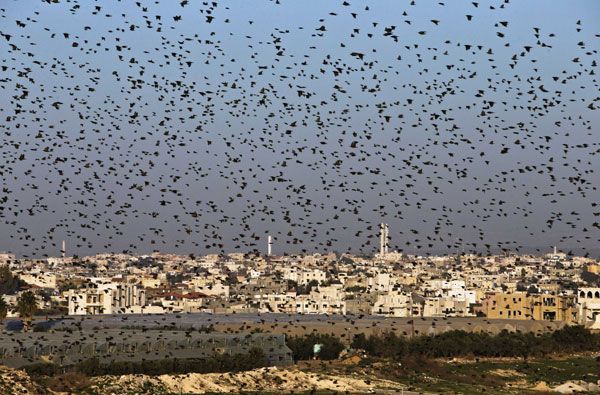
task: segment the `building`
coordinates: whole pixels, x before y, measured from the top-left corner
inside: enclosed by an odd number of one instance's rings
[[[593,273],[597,275],[600,275],[600,264],[593,263],[587,265],[587,271]]]
[[[53,289],[57,287],[57,278],[56,274],[27,273],[25,274],[19,274],[19,278],[26,283],[30,285],[35,286],[42,288],[49,288]]]
[[[308,285],[311,281],[315,281],[320,284],[327,280],[327,275],[325,271],[317,269],[309,270],[301,272],[298,277],[298,281],[297,281],[299,285]]]
[[[110,284],[94,288],[89,288],[77,290],[73,289],[69,290],[68,299],[68,305],[69,315],[85,315],[108,314],[122,314],[143,313],[142,309],[146,304],[145,290],[134,285],[122,285]]]
[[[0,265],[10,264],[11,263],[15,261],[15,255],[13,254],[2,252],[0,252]]]
[[[397,317],[411,317],[412,296],[407,292],[400,290],[393,290],[385,293],[378,294],[372,309],[371,314],[378,315],[383,315]]]
[[[577,292],[577,302],[579,309],[580,317],[583,322],[590,321],[600,321],[600,288],[579,288]]]
[[[459,298],[450,296],[445,296],[441,297],[426,297],[423,306],[423,317],[461,317],[470,316],[474,315],[470,311],[470,303],[463,298]]]
[[[534,320],[543,320],[573,322],[578,321],[578,311],[574,295],[565,296],[546,294],[531,294],[517,292],[513,293],[496,293],[492,299],[487,314],[488,318],[501,319]]]
[[[160,304],[165,312],[169,313],[184,312],[188,313],[193,312],[199,312],[206,311],[208,302],[217,298],[200,292],[193,292],[184,294],[176,292],[167,292],[165,293],[156,295],[156,298],[160,299]]]

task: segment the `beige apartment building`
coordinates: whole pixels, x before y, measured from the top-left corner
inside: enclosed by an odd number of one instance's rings
[[[578,318],[575,295],[566,296],[546,294],[531,294],[516,292],[514,293],[497,293],[491,298],[491,302],[488,306],[487,317],[497,319],[539,320],[561,321],[570,322],[577,322]]]

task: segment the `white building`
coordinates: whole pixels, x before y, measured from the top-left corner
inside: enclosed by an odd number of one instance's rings
[[[300,295],[290,301],[295,312],[301,314],[346,314],[346,305],[344,299],[343,284],[333,284],[326,287],[319,287],[308,295]]]
[[[326,281],[327,277],[326,272],[318,269],[313,269],[315,270],[303,271],[301,272],[298,278],[298,285],[306,285],[312,281],[317,281],[319,284]]]
[[[298,267],[297,266],[293,266],[291,267],[284,267],[282,270],[282,275],[283,279],[292,281],[297,282],[300,276],[300,271]]]
[[[463,298],[459,298],[447,296],[442,297],[436,297],[426,298],[423,307],[423,317],[456,317],[473,316],[469,312],[469,302]]]
[[[379,294],[372,308],[372,314],[399,317],[407,317],[411,316],[412,299],[410,294],[400,290],[394,290],[383,294]]]
[[[367,284],[370,290],[378,292],[387,292],[391,289],[395,282],[392,278],[389,273],[377,272],[374,276],[367,279]]]
[[[97,288],[90,288],[77,290],[73,289],[69,290],[68,299],[68,303],[69,315],[121,314],[125,314],[142,313],[146,303],[145,292],[142,288],[132,285],[105,284]]]
[[[57,278],[56,274],[29,273],[24,274],[19,274],[19,278],[26,283],[30,285],[37,286],[41,288],[56,288],[57,284]]]
[[[580,317],[588,321],[600,321],[600,288],[589,288],[579,288],[577,292],[577,302],[580,312]]]
[[[0,264],[5,265],[3,264],[8,264],[15,261],[15,256],[16,255],[3,252],[0,252]]]
[[[259,278],[263,276],[264,274],[264,272],[252,269],[249,272],[250,278],[253,279]]]

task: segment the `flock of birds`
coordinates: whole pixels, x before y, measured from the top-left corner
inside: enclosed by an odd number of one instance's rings
[[[308,12],[298,4],[270,0],[253,6],[191,1],[179,2],[139,1],[134,4],[48,0],[31,5],[8,1],[0,9],[0,47],[5,54],[0,62],[1,178],[0,215],[4,249],[30,257],[57,256],[64,238],[71,253],[169,251],[201,253],[266,250],[266,234],[272,234],[279,252],[346,251],[369,254],[378,251],[378,222],[390,223],[391,249],[411,253],[437,250],[481,253],[553,245],[589,248],[600,240],[597,176],[599,145],[592,129],[598,109],[597,50],[600,36],[581,20],[565,20],[556,33],[541,25],[527,25],[537,18],[509,18],[522,5],[504,0],[483,4],[406,1],[387,5],[344,2],[317,4]]]

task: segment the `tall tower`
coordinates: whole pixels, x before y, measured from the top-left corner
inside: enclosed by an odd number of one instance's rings
[[[62,247],[61,251],[62,255],[62,258],[65,258],[66,256],[66,244],[64,239],[62,242]]]
[[[268,251],[267,255],[270,256],[271,256],[272,248],[272,238],[269,234],[268,239]]]
[[[384,243],[385,237],[385,225],[386,224],[382,223],[380,225],[380,255],[382,258],[385,252],[385,241]]]
[[[385,224],[385,237],[384,250],[384,254],[386,255],[388,254],[389,242],[389,225],[387,224]]]

